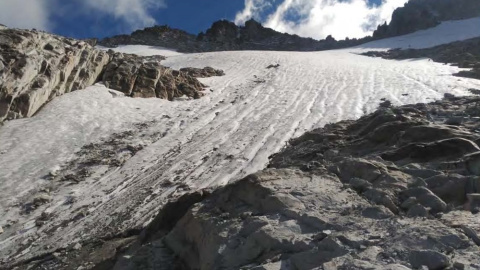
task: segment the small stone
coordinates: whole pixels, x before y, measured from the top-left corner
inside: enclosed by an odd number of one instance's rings
[[[452,117],[448,119],[445,122],[446,125],[450,125],[459,126],[463,123],[463,117]]]
[[[372,185],[371,183],[365,180],[358,178],[355,177],[350,179],[349,183],[352,188],[353,189],[359,192],[362,192],[368,190]]]
[[[453,265],[453,268],[456,269],[461,270],[465,269],[465,265],[464,264],[459,262],[455,262]]]
[[[454,95],[450,93],[445,93],[444,96],[445,99],[451,99],[455,98],[455,95]]]
[[[38,206],[41,205],[45,204],[51,201],[52,201],[52,197],[46,194],[42,194],[40,195],[39,195],[33,199],[33,204]]]
[[[51,44],[49,43],[45,45],[44,48],[45,50],[49,50],[50,51],[54,49],[54,46]]]
[[[2,227],[0,225],[0,234],[3,234],[4,231]]]
[[[407,213],[407,216],[411,218],[416,217],[427,217],[428,215],[428,210],[423,206],[419,204],[416,204],[411,207],[410,208]]]
[[[413,205],[417,204],[417,201],[415,197],[409,197],[408,199],[404,201],[401,205],[401,208],[406,209],[410,209]]]
[[[80,250],[82,247],[83,246],[79,243],[76,243],[73,248],[75,250]]]

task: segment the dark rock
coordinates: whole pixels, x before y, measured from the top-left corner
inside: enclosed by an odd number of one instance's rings
[[[407,216],[410,217],[427,217],[428,215],[428,210],[423,206],[419,204],[414,204],[414,205],[410,207],[407,213]]]
[[[402,7],[395,10],[393,14],[390,24],[386,24],[379,26],[373,34],[374,38],[382,38],[403,35],[436,26],[442,21],[459,20],[476,17],[480,16],[480,4],[474,0],[441,0],[435,1],[415,0],[411,0]]]
[[[443,254],[435,251],[423,250],[415,250],[410,252],[410,262],[413,268],[420,268],[425,265],[428,269],[433,270],[438,270],[448,268],[451,264],[449,258]]]
[[[190,76],[197,78],[202,78],[216,76],[224,76],[225,74],[223,70],[213,69],[215,68],[210,67],[206,67],[202,69],[198,68],[181,68],[180,71],[185,73]]]

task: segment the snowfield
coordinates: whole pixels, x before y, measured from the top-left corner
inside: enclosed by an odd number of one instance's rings
[[[201,79],[208,87],[205,97],[197,100],[178,100],[173,102],[157,99],[133,99],[99,85],[62,96],[49,103],[35,117],[7,122],[0,129],[0,180],[2,191],[0,199],[0,224],[5,232],[0,235],[0,259],[12,255],[17,260],[28,258],[63,247],[69,247],[88,238],[113,236],[131,228],[144,226],[165,202],[190,190],[224,184],[264,168],[270,155],[280,150],[288,140],[308,130],[346,119],[355,119],[376,109],[383,97],[396,105],[432,101],[442,98],[444,94],[467,95],[470,88],[480,89],[480,81],[452,76],[459,68],[432,62],[425,59],[394,61],[357,55],[366,48],[417,47],[436,45],[469,37],[480,36],[480,26],[465,35],[456,35],[468,25],[480,23],[478,19],[445,23],[436,28],[389,40],[382,40],[352,49],[317,52],[267,52],[249,51],[182,54],[146,46],[122,46],[121,51],[142,54],[170,54],[163,64],[173,68],[210,66],[225,70],[226,76]],[[111,138],[144,148],[119,167],[98,166],[97,172],[78,183],[50,181],[47,175],[54,175],[78,157],[76,153],[86,144],[104,142]],[[49,192],[52,200],[26,215],[23,207],[42,192]],[[48,213],[49,217],[40,228],[34,223],[44,213]],[[279,64],[278,68],[265,68],[272,64]]]

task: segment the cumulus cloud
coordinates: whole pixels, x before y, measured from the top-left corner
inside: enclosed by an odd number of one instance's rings
[[[34,28],[44,30],[51,30],[52,25],[49,21],[48,0],[0,0],[0,23],[8,26],[14,28]]]
[[[156,21],[148,11],[166,7],[164,0],[82,0],[88,9],[101,12],[114,17],[117,19],[123,20],[129,28],[134,29],[146,26],[150,26],[156,23]]]
[[[404,5],[409,0],[382,0],[381,5],[369,5],[367,0],[285,0],[271,13],[264,18],[258,18],[258,14],[255,10],[265,4],[269,0],[245,0],[245,9],[238,13],[235,22],[240,25],[252,17],[261,20],[266,26],[281,32],[296,34],[301,36],[322,39],[329,35],[331,35],[337,39],[343,39],[347,37],[354,38],[359,38],[371,34],[379,24],[390,21],[392,13],[395,9]]]
[[[267,1],[263,0],[245,0],[245,8],[241,11],[236,14],[235,23],[239,25],[239,24],[243,24],[248,20],[260,16],[260,12],[266,8],[266,7],[270,7],[271,5],[272,4]]]

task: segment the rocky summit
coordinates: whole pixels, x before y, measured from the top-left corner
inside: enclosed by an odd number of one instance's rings
[[[371,41],[371,37],[359,39],[350,39],[337,41],[331,36],[319,41],[310,38],[306,38],[279,32],[263,26],[258,22],[252,19],[246,22],[244,26],[237,26],[232,22],[225,20],[221,20],[213,23],[211,27],[204,32],[197,35],[189,34],[183,31],[165,26],[155,26],[135,31],[130,35],[120,35],[107,38],[98,41],[98,44],[107,47],[115,47],[119,45],[134,44],[156,46],[171,48],[175,49],[181,52],[205,52],[239,50],[267,50],[290,51],[316,51],[348,47]]]
[[[160,61],[166,58],[162,56],[144,57],[131,54],[115,53],[111,51],[104,51],[93,47],[87,42],[62,37],[35,30],[4,29],[0,29],[0,121],[32,116],[45,104],[56,97],[76,90],[83,89],[98,82],[102,82],[111,89],[120,91],[129,96],[136,97],[155,97],[171,100],[177,97],[187,96],[193,98],[198,98],[202,96],[202,91],[206,86],[199,82],[195,77],[220,76],[224,73],[211,68],[198,72],[188,72],[173,70],[161,65]]]
[[[412,0],[407,2],[404,6],[395,10],[392,15],[392,21],[388,24],[386,23],[378,27],[376,31],[372,34],[374,38],[382,38],[408,34],[416,31],[430,28],[439,25],[442,21],[459,20],[480,16],[480,2],[475,0],[438,0],[434,1],[428,0]]]

